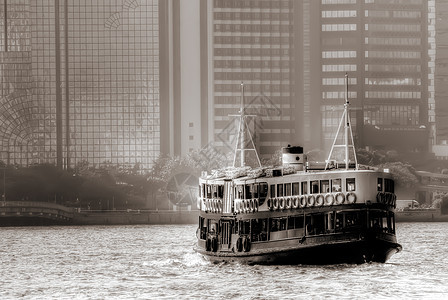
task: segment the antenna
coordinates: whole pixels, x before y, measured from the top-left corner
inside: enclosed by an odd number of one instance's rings
[[[350,161],[349,155],[350,149],[353,151],[355,164],[355,168],[357,171],[358,167],[357,158],[354,143],[353,135],[349,113],[348,88],[348,75],[346,72],[345,77],[345,99],[344,110],[335,138],[326,163],[325,169],[328,169],[331,157],[332,157],[333,153],[335,147],[343,147],[345,151],[345,160],[344,158],[345,165],[345,169],[348,170]],[[344,144],[336,144],[342,125],[344,123]]]
[[[238,135],[236,140],[233,166],[236,167],[236,162],[239,151],[240,155],[240,166],[245,166],[245,155],[246,151],[254,151],[256,155],[257,161],[261,168],[261,163],[256,149],[253,140],[252,136],[246,121],[246,117],[255,117],[256,115],[245,115],[244,96],[244,84],[245,83],[241,82],[241,103],[240,108],[239,115],[229,115],[239,117]],[[246,129],[248,133],[252,148],[245,148],[246,144]]]

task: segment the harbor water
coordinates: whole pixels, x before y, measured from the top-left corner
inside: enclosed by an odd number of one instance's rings
[[[193,251],[196,225],[95,226],[75,227],[18,227],[0,228],[0,299],[328,299],[366,299],[423,299],[448,298],[448,223],[397,223],[397,239],[403,246],[403,252],[394,255],[386,264],[376,263],[357,265],[304,266],[300,265],[274,266],[249,266],[236,263],[218,264],[209,263]]]

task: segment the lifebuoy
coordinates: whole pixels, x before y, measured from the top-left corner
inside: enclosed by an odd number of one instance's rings
[[[300,204],[299,205],[300,201],[299,203],[299,197],[297,196],[295,196],[293,197],[292,206],[295,210],[296,209],[298,208]]]
[[[303,208],[307,206],[307,196],[305,195],[301,195],[300,198],[299,204],[301,208]]]
[[[285,209],[285,198],[281,197],[279,199],[279,207],[281,210]]]
[[[216,201],[216,199],[212,199],[211,202],[212,212],[215,213],[217,212]]]
[[[333,205],[334,201],[334,195],[330,193],[327,193],[325,196],[325,205],[329,206]]]
[[[279,200],[278,198],[274,198],[273,201],[273,208],[274,210],[278,210],[279,208]]]
[[[345,196],[342,192],[338,192],[335,197],[335,200],[338,205],[340,205],[344,203],[345,201]]]
[[[238,252],[241,252],[243,248],[242,237],[239,237],[236,242],[236,248]]]
[[[389,193],[388,202],[386,203],[390,206],[393,206],[393,193]]]
[[[248,200],[249,206],[249,210],[250,212],[254,212],[255,208],[254,200],[253,199],[249,199],[251,200]]]
[[[291,209],[292,205],[292,201],[291,197],[286,197],[285,202],[285,208],[287,209]]]
[[[352,192],[348,192],[346,196],[347,202],[350,204],[356,203],[356,194]]]
[[[383,192],[378,192],[376,196],[376,199],[377,203],[383,203]]]
[[[271,204],[273,204],[271,199],[269,198],[267,201],[267,206],[270,211],[274,210],[273,209],[273,205]]]
[[[251,247],[250,241],[248,237],[244,237],[243,240],[243,250],[244,252],[248,252],[250,251],[250,247]]]
[[[223,203],[221,199],[219,199],[218,202],[218,207],[220,214],[222,212],[223,208]]]
[[[217,238],[213,237],[211,241],[211,250],[214,252],[216,252],[218,248],[218,242]]]
[[[322,206],[323,206],[324,202],[324,196],[321,194],[319,194],[316,196],[315,205],[319,207]]]
[[[315,196],[313,195],[309,195],[307,199],[307,206],[311,207],[314,206],[315,202]]]
[[[259,206],[259,199],[254,199],[254,211],[257,212],[258,212]]]
[[[250,204],[251,200],[249,199],[247,200],[245,200],[245,207],[246,211],[244,212],[248,213],[251,212],[251,206]]]

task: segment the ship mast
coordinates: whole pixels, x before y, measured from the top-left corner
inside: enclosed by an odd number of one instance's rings
[[[238,135],[236,141],[235,149],[234,154],[234,158],[233,167],[236,167],[236,162],[239,151],[240,157],[240,165],[241,167],[245,166],[245,157],[246,151],[254,151],[256,156],[259,167],[261,167],[261,163],[256,149],[253,140],[251,133],[248,126],[246,122],[246,117],[255,117],[255,115],[245,115],[244,98],[244,85],[245,84],[241,83],[241,103],[240,108],[239,115],[229,115],[239,117]],[[251,145],[252,148],[246,148],[246,130],[247,130]]]
[[[353,152],[355,164],[355,168],[357,171],[358,167],[356,152],[354,144],[353,134],[351,126],[351,122],[349,112],[348,89],[348,74],[345,74],[345,98],[344,111],[331,149],[326,163],[325,169],[328,169],[330,165],[332,155],[333,155],[334,148],[339,147],[343,147],[345,151],[345,160],[344,158],[345,165],[345,169],[347,170],[349,169],[350,157],[349,159],[350,150],[354,151]],[[344,144],[340,145],[336,144],[342,125],[344,123]]]

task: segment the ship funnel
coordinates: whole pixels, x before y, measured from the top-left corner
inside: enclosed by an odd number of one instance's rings
[[[288,145],[288,147],[283,147],[282,150],[282,162],[283,166],[292,166],[296,168],[296,170],[301,171],[303,170],[304,160],[303,147],[297,146],[292,146]]]

